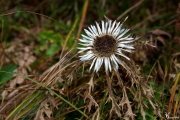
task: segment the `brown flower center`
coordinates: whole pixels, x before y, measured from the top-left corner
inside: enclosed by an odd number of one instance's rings
[[[93,47],[93,49],[94,47],[93,52],[100,57],[108,57],[113,54],[114,54],[117,48],[117,43],[115,39],[111,36],[107,35],[103,35],[105,36],[97,37],[96,38],[94,41]]]

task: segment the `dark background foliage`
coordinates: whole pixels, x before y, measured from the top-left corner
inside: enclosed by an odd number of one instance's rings
[[[77,50],[75,46],[80,33],[84,33],[83,28],[86,28],[90,25],[95,23],[95,21],[99,22],[102,20],[110,19],[120,21],[124,21],[127,16],[129,17],[124,24],[124,27],[130,28],[130,32],[135,35],[140,37],[136,44],[136,50],[131,56],[131,61],[141,68],[140,71],[143,77],[147,77],[149,81],[148,84],[154,89],[154,98],[159,102],[160,110],[162,117],[166,112],[175,111],[175,113],[171,112],[169,116],[180,116],[179,112],[180,107],[179,102],[180,94],[179,87],[180,72],[179,74],[180,64],[180,58],[179,54],[180,50],[180,4],[178,0],[98,0],[33,0],[0,0],[0,7],[0,70],[8,72],[4,74],[4,72],[0,72],[0,78],[1,108],[0,115],[4,118],[8,116],[12,117],[14,115],[19,112],[15,105],[15,103],[10,107],[5,108],[12,98],[16,96],[19,92],[16,93],[12,91],[31,89],[25,85],[33,84],[31,82],[16,76],[15,74],[25,75],[34,79],[38,78],[45,71],[59,61],[59,57],[62,51],[67,51],[73,48],[72,52],[68,57],[76,54]],[[58,118],[69,119],[80,118],[83,116],[79,112],[69,109],[63,110],[67,107],[67,103],[61,105],[58,98],[52,98],[58,103],[57,108],[52,110],[54,119],[60,119]],[[30,119],[34,118],[40,103],[40,99],[45,99],[47,96],[36,97],[37,104],[33,107],[28,107],[32,110],[25,114],[24,114],[19,118],[23,119]],[[152,108],[148,108],[146,112],[148,119],[155,119]],[[83,99],[79,99],[74,102],[74,106],[83,108],[84,104]],[[101,113],[101,118],[104,119],[108,116],[105,115],[111,105],[107,105]],[[133,112],[137,115],[136,119],[142,119],[139,110]],[[16,102],[22,101],[23,97],[21,96]],[[12,114],[9,113],[14,110],[17,111]],[[46,113],[45,118],[47,117],[48,111],[43,112]],[[102,87],[97,87],[100,92]],[[14,74],[9,75],[8,73],[9,72]],[[62,87],[60,84],[58,88]],[[52,86],[50,87],[56,91]]]

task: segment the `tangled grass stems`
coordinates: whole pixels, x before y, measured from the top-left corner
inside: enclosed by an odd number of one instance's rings
[[[59,94],[54,91],[42,83],[39,82],[35,80],[25,76],[19,75],[20,76],[28,80],[32,81],[32,82],[37,84],[37,85],[46,89],[51,93],[53,94],[62,100],[73,108],[79,112],[85,117],[88,119],[90,118],[85,114],[85,113],[80,110],[75,106]],[[27,102],[25,101],[27,100],[24,101],[16,107],[17,108],[13,110],[6,119],[7,119],[7,120],[11,118],[13,114],[14,115],[15,113],[19,113],[18,112],[17,110],[22,107],[26,107],[22,105]],[[4,71],[0,71],[0,72],[4,72],[10,74],[14,74],[9,72]],[[27,99],[29,102],[33,102],[31,101],[30,101]]]

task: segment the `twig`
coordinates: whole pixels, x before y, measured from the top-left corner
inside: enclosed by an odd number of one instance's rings
[[[88,2],[90,1],[86,0],[84,4],[82,15],[82,16],[79,26],[78,32],[76,38],[79,38],[80,34],[82,30],[83,25],[86,15],[88,6]]]
[[[58,22],[58,21],[52,18],[42,14],[30,11],[14,11],[9,13],[3,14],[1,14],[0,17],[3,16],[11,15],[12,14],[23,12],[28,13],[39,15],[52,20]]]
[[[148,17],[141,22],[132,27],[131,30],[135,29],[139,27],[145,23],[150,20],[158,17],[159,15],[160,14],[156,13],[153,15]]]
[[[132,10],[140,5],[144,0],[142,0],[140,1],[128,9],[123,13],[116,19],[118,21],[119,20],[125,15]]]
[[[86,0],[83,7],[82,15],[79,26],[78,32],[76,36],[76,39],[78,39],[82,30],[82,29],[85,19],[87,11],[89,0]],[[73,49],[75,45],[76,45],[77,41],[75,41],[73,45]]]
[[[79,20],[77,17],[76,19],[72,27],[72,28],[68,34],[62,47],[61,54],[60,53],[60,58],[61,60],[64,53],[66,46],[67,43],[69,39],[77,24]]]

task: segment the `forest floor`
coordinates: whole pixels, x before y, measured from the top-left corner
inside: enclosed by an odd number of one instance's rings
[[[0,3],[0,93],[0,119],[5,120],[56,120],[95,119],[99,120],[116,119],[154,120],[159,119],[163,120],[166,119],[180,119],[180,3],[176,0],[115,0],[86,0],[82,1],[78,0],[42,0],[38,1],[34,0],[21,0],[13,1],[1,0]],[[88,26],[97,24],[95,22],[99,23],[110,19],[122,23],[124,28],[130,28],[129,34],[139,38],[132,45],[136,48],[130,53],[125,53],[130,59],[130,61],[124,61],[128,67],[123,68],[120,64],[118,71],[114,71],[106,72],[103,65],[97,73],[89,69],[92,61],[82,62],[79,57],[82,53],[78,53],[79,41],[82,37],[81,34],[85,34],[84,29],[88,29]]]

